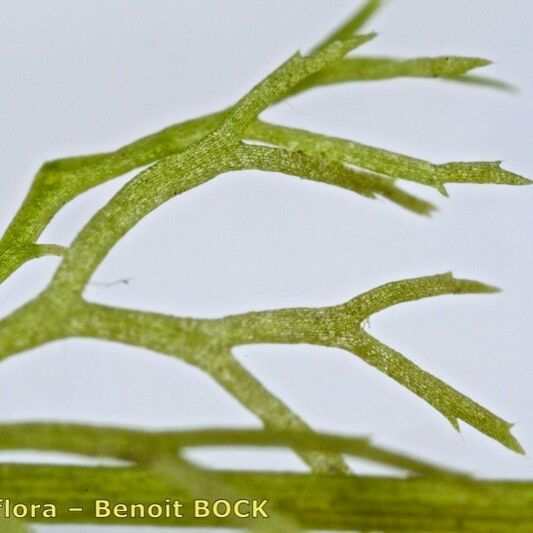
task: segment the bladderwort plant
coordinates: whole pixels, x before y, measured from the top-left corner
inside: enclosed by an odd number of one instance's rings
[[[347,55],[376,36],[357,33],[379,6],[379,0],[370,0],[348,21],[307,55],[295,54],[228,109],[172,126],[111,152],[45,162],[36,175],[26,199],[0,241],[0,278],[2,282],[26,262],[45,255],[58,255],[62,261],[44,291],[0,321],[0,356],[2,360],[53,341],[72,337],[101,339],[145,348],[175,358],[201,369],[262,421],[262,430],[216,430],[161,432],[55,423],[24,423],[0,425],[0,449],[53,451],[117,459],[117,466],[88,466],[4,464],[0,468],[0,497],[30,505],[36,500],[57,503],[56,522],[153,524],[151,517],[95,519],[90,502],[103,496],[121,502],[161,502],[170,496],[189,502],[193,497],[237,499],[241,497],[267,498],[271,503],[269,520],[206,517],[201,525],[243,527],[259,531],[297,531],[303,529],[409,531],[494,530],[500,531],[533,528],[533,484],[475,480],[463,474],[375,446],[366,439],[319,434],[255,378],[234,357],[231,350],[239,345],[259,343],[302,343],[341,348],[367,362],[430,404],[458,430],[460,420],[517,453],[523,450],[511,433],[511,424],[411,362],[408,358],[374,337],[363,327],[368,317],[394,305],[445,294],[493,293],[495,288],[476,281],[456,278],[447,273],[389,283],[331,307],[281,309],[208,319],[181,317],[101,305],[84,299],[84,289],[113,246],[143,218],[167,201],[226,172],[250,169],[282,173],[346,189],[370,199],[381,197],[419,215],[431,214],[433,205],[401,189],[397,180],[410,180],[446,194],[446,183],[525,185],[531,181],[503,169],[499,162],[460,162],[437,164],[352,141],[265,122],[258,117],[269,106],[307,90],[333,84],[400,77],[424,77],[503,87],[503,82],[469,74],[471,70],[490,64],[482,58],[449,56],[403,59]],[[199,468],[184,457],[186,448],[210,446],[278,446],[291,448],[309,465],[309,474],[222,472]],[[68,248],[39,242],[40,235],[61,208],[82,193],[113,178],[146,165],[140,173],[128,182],[89,220]],[[410,474],[406,479],[357,477],[346,465],[345,454],[404,469]],[[157,519],[161,525],[199,525],[193,517]],[[2,531],[23,531],[25,523],[0,517]],[[83,511],[72,515],[66,509],[76,503]],[[38,515],[21,517],[32,523],[43,519]]]

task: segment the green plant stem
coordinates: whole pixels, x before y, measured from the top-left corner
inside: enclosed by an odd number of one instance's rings
[[[225,343],[225,332],[219,326],[219,321],[184,319],[138,312],[115,310],[103,306],[89,305],[83,314],[85,318],[79,322],[74,334],[78,335],[115,341],[143,347],[176,357],[203,370],[244,406],[258,417],[267,429],[291,429],[310,432],[309,426],[280,400],[271,393],[234,358]],[[303,460],[316,472],[327,473],[348,473],[349,469],[341,457],[336,454],[325,455],[311,451],[297,451]],[[107,322],[110,317],[109,311],[113,317],[114,323]]]
[[[434,57],[406,59],[401,59],[385,57],[362,57],[346,58],[303,81],[291,91],[292,95],[311,89],[333,84],[338,84],[361,81],[392,79],[400,77],[423,78],[439,77],[460,80],[462,75],[473,69],[489,65],[489,61],[480,58],[448,56]]]
[[[373,477],[313,476],[296,474],[216,473],[205,473],[249,498],[268,499],[271,505],[290,518],[294,518],[303,528],[354,531],[477,531],[512,532],[529,531],[533,518],[533,483],[494,481],[455,481],[450,479],[426,478],[408,480]],[[0,488],[15,501],[31,503],[37,499],[57,503],[59,515],[55,523],[142,524],[155,525],[152,518],[121,519],[113,518],[95,520],[93,510],[94,500],[104,498],[117,502],[151,503],[164,501],[165,497],[184,501],[187,514],[184,518],[171,520],[160,519],[160,525],[199,526],[199,519],[191,516],[191,498],[187,491],[157,473],[137,468],[91,468],[60,466],[7,465],[0,468]],[[230,525],[227,520],[210,516],[202,520],[202,525],[223,527]],[[83,513],[68,513],[67,507],[77,504],[83,506]]]
[[[289,408],[241,365],[230,352],[218,351],[213,351],[196,358],[196,365],[207,373],[228,392],[244,406],[257,416],[264,424],[266,430],[287,430],[302,431],[310,433],[313,431],[307,423]],[[324,453],[295,448],[295,452],[316,472],[330,474],[350,474],[350,469],[339,454],[333,453]]]
[[[457,418],[464,421],[515,451],[522,452],[522,448],[510,432],[510,424],[422,369],[397,352],[381,343],[364,331],[362,324],[372,314],[399,303],[444,294],[489,293],[496,289],[474,281],[457,279],[447,274],[390,283],[367,292],[340,305],[323,308],[302,308],[255,312],[215,319],[201,319],[183,318],[138,311],[112,308],[80,301],[73,307],[59,295],[62,308],[53,303],[53,291],[44,293],[41,297],[19,310],[17,315],[0,322],[0,358],[58,338],[75,336],[97,338],[139,346],[182,359],[203,369],[234,395],[269,427],[280,428],[280,423],[303,429],[302,422],[256,381],[229,355],[232,347],[256,343],[303,343],[342,348],[358,356],[422,398],[444,415],[457,429]],[[55,321],[43,336],[21,335],[22,331],[31,330],[33,324],[46,320],[54,305],[59,310],[53,315]],[[257,397],[252,393],[256,387]]]
[[[184,449],[218,446],[289,447],[309,451],[334,452],[364,459],[380,464],[402,469],[413,475],[463,478],[467,475],[455,471],[376,446],[366,438],[343,436],[289,429],[278,430],[271,428],[267,430],[231,429],[188,430],[176,431],[152,431],[101,426],[92,426],[77,424],[53,423],[17,423],[13,424],[0,424],[0,450],[33,450],[72,453],[97,458],[109,458],[132,462],[141,466],[149,464],[161,456],[177,456],[183,454]]]
[[[115,319],[114,324],[104,323],[111,316],[103,313],[104,307],[82,303],[61,302],[62,307],[46,293],[42,295],[0,322],[0,360],[7,357],[52,341],[75,336],[106,339],[141,346],[174,356],[200,368],[231,393],[247,408],[259,417],[266,427],[281,429],[285,427],[311,431],[303,421],[265,388],[236,361],[231,354],[213,353],[218,338],[208,338],[212,330],[207,321],[153,315],[105,308]],[[348,468],[339,455],[310,452],[303,452],[302,457],[315,471],[325,473],[348,473]],[[46,323],[48,327],[36,329],[35,324]]]

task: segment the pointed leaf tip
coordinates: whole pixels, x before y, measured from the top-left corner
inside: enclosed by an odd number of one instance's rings
[[[507,170],[502,167],[503,161],[499,160],[494,163],[495,166],[501,174],[506,180],[501,183],[512,185],[529,185],[533,183],[533,181],[520,175]]]
[[[493,161],[489,162],[457,162],[441,164],[437,166],[440,183],[465,183],[488,184],[513,185],[530,185],[532,181],[512,172],[506,170],[501,167],[502,161]]]
[[[420,66],[423,66],[426,61],[428,69],[433,70],[434,74],[443,77],[448,77],[453,78],[463,75],[472,70],[490,65],[491,61],[483,58],[458,56],[439,56],[441,57],[429,58],[419,58]],[[416,65],[417,59],[410,61]]]
[[[478,68],[486,66],[490,66],[492,63],[492,61],[484,58],[472,58],[471,63],[472,61],[472,68]]]
[[[369,0],[359,9],[349,17],[337,28],[318,44],[314,47],[313,51],[317,51],[326,47],[332,42],[346,39],[353,35],[362,28],[362,27],[382,5],[382,0]]]
[[[449,194],[444,184],[442,183],[437,183],[435,186],[436,190],[443,196],[445,197],[449,197]]]
[[[502,292],[502,289],[496,286],[489,285],[485,284],[480,284],[483,286],[483,290],[480,292],[489,293],[498,293]]]
[[[508,448],[513,451],[521,455],[526,455],[525,450],[520,443],[510,432],[503,438],[501,442]]]
[[[450,417],[445,415],[445,416],[455,430],[460,433],[460,427],[458,419],[455,417]]]
[[[377,33],[373,32],[369,32],[371,33],[354,35],[347,39],[343,41],[336,41],[343,44],[347,53],[360,46],[372,40],[377,37]]]
[[[502,290],[498,287],[474,280],[454,278],[450,273],[450,276],[456,284],[458,293],[483,294],[499,293]]]

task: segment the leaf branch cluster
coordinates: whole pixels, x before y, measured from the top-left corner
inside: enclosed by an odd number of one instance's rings
[[[367,198],[382,197],[417,214],[430,215],[433,205],[399,188],[397,179],[412,181],[446,193],[446,183],[487,183],[525,186],[530,181],[501,168],[500,162],[458,162],[439,164],[356,142],[266,122],[258,117],[263,110],[287,97],[324,85],[365,80],[383,80],[401,76],[439,78],[480,83],[496,83],[466,75],[470,70],[489,64],[485,59],[449,56],[401,60],[396,58],[345,56],[375,36],[355,34],[380,3],[373,0],[308,55],[295,54],[229,109],[171,126],[112,152],[46,162],[36,176],[25,201],[0,241],[0,282],[6,279],[27,261],[45,255],[60,255],[61,261],[47,289],[0,322],[0,360],[52,341],[72,337],[89,337],[130,344],[175,357],[203,370],[261,420],[266,431],[152,435],[114,430],[57,425],[0,427],[0,448],[52,449],[88,454],[104,452],[126,460],[153,462],[154,455],[169,458],[181,474],[204,483],[192,466],[178,459],[174,452],[187,444],[187,437],[197,442],[292,446],[316,474],[349,474],[343,455],[352,453],[421,473],[435,473],[435,468],[373,447],[365,441],[320,436],[244,368],[231,353],[235,346],[257,343],[304,343],[341,348],[359,357],[425,400],[457,427],[460,419],[511,449],[522,452],[520,445],[509,431],[512,425],[424,370],[365,331],[364,322],[371,315],[396,304],[446,294],[494,293],[494,288],[475,281],[456,279],[450,273],[389,283],[332,307],[284,309],[248,313],[209,320],[114,308],[89,302],[82,296],[88,281],[115,244],[143,218],[167,201],[226,172],[251,169],[282,173],[343,188]],[[68,248],[38,242],[44,229],[63,206],[87,190],[127,172],[148,165],[91,218]],[[172,454],[158,454],[172,447]]]

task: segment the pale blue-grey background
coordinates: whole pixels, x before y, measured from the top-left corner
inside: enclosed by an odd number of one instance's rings
[[[513,432],[533,454],[532,265],[531,237],[533,189],[486,186],[450,186],[451,199],[446,200],[431,191],[409,187],[437,203],[440,211],[431,219],[419,218],[385,202],[370,202],[347,192],[279,175],[247,172],[226,174],[164,206],[142,222],[112,252],[95,275],[86,297],[99,302],[179,314],[210,317],[256,309],[334,304],[389,280],[448,271],[504,287],[499,295],[446,297],[399,306],[371,319],[371,331],[427,369],[517,425]],[[297,49],[307,49],[358,5],[358,1],[126,0],[3,0],[0,24],[1,228],[9,222],[41,162],[54,157],[108,150],[176,122],[226,107]],[[533,4],[526,0],[395,0],[368,26],[381,34],[363,53],[403,55],[475,54],[495,60],[485,73],[512,81],[522,89],[517,95],[432,80],[406,80],[353,84],[311,92],[282,104],[264,114],[271,120],[345,137],[440,162],[455,160],[503,159],[505,168],[533,177],[531,141],[533,110],[532,42]],[[257,420],[195,369],[140,349],[94,341],[71,340],[45,346],[2,363],[0,367],[0,420],[69,420],[160,428],[257,425]],[[351,355],[337,350],[303,346],[241,346],[236,352],[244,365],[318,430],[372,436],[377,443],[489,477],[533,477],[532,456],[520,457],[466,426],[457,434],[444,418],[409,392]],[[68,244],[85,221],[124,182],[120,178],[84,195],[61,211],[41,240]],[[5,314],[43,288],[59,261],[49,257],[26,265],[0,287],[0,311]],[[194,454],[211,465],[303,469],[299,460],[287,452],[258,453],[229,451]],[[131,278],[129,285],[102,286],[120,278]],[[72,527],[63,531],[88,531],[93,528]]]

